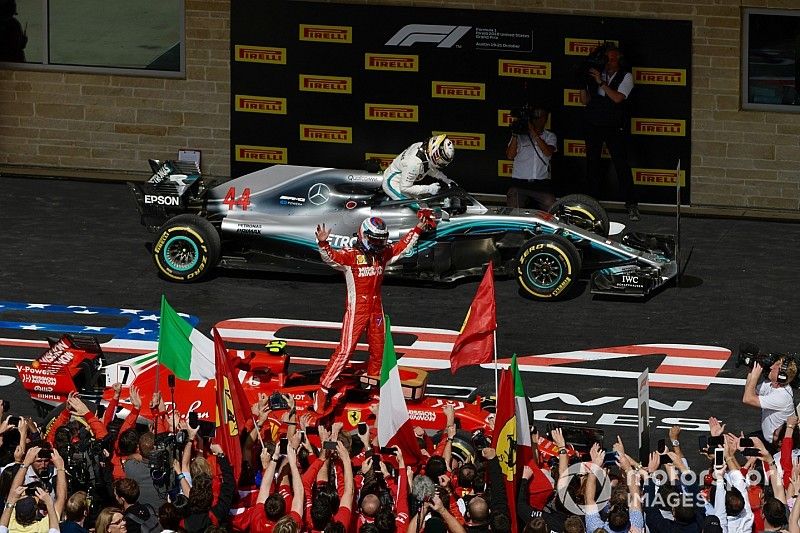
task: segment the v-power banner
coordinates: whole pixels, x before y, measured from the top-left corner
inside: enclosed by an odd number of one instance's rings
[[[579,89],[586,79],[586,57],[600,44],[611,41],[622,49],[623,63],[633,74],[635,86],[629,99],[630,162],[641,202],[674,203],[676,180],[681,182],[683,203],[690,200],[691,50],[691,21],[595,17],[432,8],[277,1],[238,0],[231,5],[231,169],[234,177],[277,163],[361,169],[367,159],[377,159],[384,166],[411,143],[445,131],[456,143],[456,160],[445,172],[471,192],[504,194],[510,184],[511,163],[505,157],[512,111],[527,102],[544,104],[552,111],[549,127],[558,137],[558,153],[553,162],[553,173],[561,193],[579,191],[585,174],[584,109],[580,102]],[[612,167],[606,153],[602,159],[607,170],[603,199],[619,199]]]

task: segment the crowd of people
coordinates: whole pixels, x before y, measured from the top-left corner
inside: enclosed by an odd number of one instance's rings
[[[761,408],[765,425],[751,436],[712,417],[701,461],[689,461],[680,426],[671,427],[657,450],[640,462],[619,437],[605,450],[600,443],[567,441],[568,432],[557,427],[541,435],[532,426],[533,457],[503,451],[505,467],[517,456],[511,477],[504,472],[499,451],[492,447],[491,417],[486,433],[469,433],[460,428],[453,404],[443,405],[444,424],[435,432],[414,428],[420,450],[412,455],[397,447],[378,447],[375,424],[380,406],[375,404],[370,417],[348,432],[342,422],[318,424],[312,412],[299,413],[292,395],[284,395],[285,406],[271,411],[269,398],[262,394],[251,408],[253,425],[241,431],[242,462],[236,465],[193,417],[170,412],[157,392],[145,409],[136,386],[129,389],[131,407],[124,419],[117,418],[121,386],[113,385],[114,396],[100,418],[77,395],[70,395],[60,412],[43,428],[32,419],[7,413],[8,403],[0,403],[0,499],[3,503],[0,532],[215,532],[219,531],[361,533],[507,533],[639,533],[800,532],[800,505],[795,505],[800,489],[800,438],[797,413],[783,410],[773,395],[793,397],[782,388],[797,376],[796,364],[777,360],[763,381],[758,363],[750,373],[742,402]]]

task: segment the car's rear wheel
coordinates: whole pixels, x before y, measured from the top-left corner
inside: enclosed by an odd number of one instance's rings
[[[537,235],[529,240],[520,249],[517,259],[517,281],[520,287],[527,293],[536,298],[550,300],[565,296],[571,287],[579,277],[581,269],[581,257],[575,246],[567,239],[559,235]]]
[[[220,255],[221,243],[219,234],[210,222],[198,216],[189,214],[183,214],[175,217],[166,222],[160,229],[153,248],[153,255],[155,263],[160,273],[169,280],[180,282],[192,282],[203,278],[217,265]]]
[[[553,205],[550,209],[550,213],[554,215],[560,220],[567,223],[575,225],[584,229],[601,235],[607,237],[609,233],[610,223],[608,215],[605,209],[593,198],[589,196],[580,194],[572,194],[559,199]]]

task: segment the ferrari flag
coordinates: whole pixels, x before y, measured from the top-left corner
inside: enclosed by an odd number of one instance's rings
[[[496,310],[493,271],[493,266],[490,262],[465,319],[450,356],[452,375],[460,367],[492,362],[494,355],[494,340],[493,336],[497,326],[496,321]]]
[[[241,473],[242,455],[239,429],[245,427],[245,418],[250,411],[241,386],[230,366],[226,348],[215,327],[213,330],[216,365],[216,413],[217,429],[213,440],[219,444],[232,466],[235,479],[239,479]]]
[[[379,445],[383,447],[399,446],[403,453],[405,461],[410,464],[420,462],[421,456],[418,442],[414,433],[403,394],[396,354],[391,334],[391,326],[389,317],[385,315],[385,340],[380,382],[379,409],[377,419]]]
[[[215,379],[214,344],[210,339],[195,329],[185,320],[179,316],[162,295],[159,338],[158,343],[158,361],[174,373],[177,378],[185,380],[211,380]]]
[[[517,459],[516,446],[518,438],[518,429],[516,413],[515,388],[515,381],[512,369],[505,369],[501,373],[496,409],[496,415],[492,446],[496,451],[497,457],[505,484],[505,490],[508,504],[510,517],[516,517],[516,501],[517,489],[515,481],[518,477],[516,473]],[[512,533],[518,533],[517,520],[511,520],[512,528]]]

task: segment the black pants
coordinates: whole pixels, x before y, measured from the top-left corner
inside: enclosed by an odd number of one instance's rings
[[[601,166],[601,155],[604,141],[611,156],[617,177],[619,189],[627,205],[636,205],[639,197],[633,184],[633,178],[630,166],[628,162],[628,136],[624,128],[586,125],[586,150],[587,178],[590,194],[596,198],[600,198]]]
[[[555,201],[554,188],[550,179],[529,181],[518,179],[512,179],[512,184],[507,193],[507,207],[521,208],[532,207],[544,211],[548,211]]]

